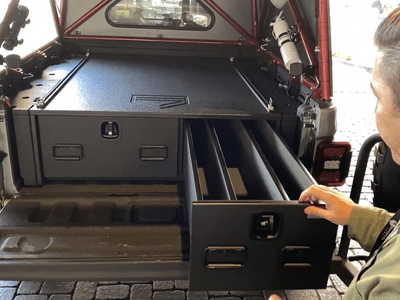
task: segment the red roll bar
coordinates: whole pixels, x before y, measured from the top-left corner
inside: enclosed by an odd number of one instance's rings
[[[167,39],[124,37],[90,36],[84,35],[70,35],[73,31],[113,0],[103,0],[91,9],[67,28],[65,30],[65,0],[61,0],[60,19],[53,4],[54,0],[50,0],[53,12],[57,17],[60,31],[64,30],[62,38],[69,38],[91,40],[119,40],[163,42],[180,43],[214,44],[225,45],[247,45],[256,47],[258,53],[267,55],[270,64],[276,64],[284,66],[282,58],[268,50],[262,47],[262,38],[265,31],[264,27],[269,5],[269,1],[265,1],[261,11],[261,15],[258,19],[257,4],[257,0],[251,0],[252,18],[252,22],[251,26],[252,30],[251,35],[212,0],[202,0],[208,5],[236,30],[237,30],[244,40],[232,41],[199,40],[181,39]],[[329,54],[329,39],[328,0],[320,0],[319,10],[318,27],[319,37],[318,44],[320,52],[319,60],[315,53],[314,46],[307,31],[299,9],[296,0],[289,0],[289,6],[292,13],[311,66],[314,75],[316,80],[306,76],[302,77],[301,81],[304,85],[312,90],[312,96],[315,98],[321,98],[324,100],[330,100],[331,94]]]

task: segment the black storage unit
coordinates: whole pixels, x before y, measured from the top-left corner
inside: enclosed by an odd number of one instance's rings
[[[190,277],[190,289],[233,290],[298,288],[325,288],[334,247],[337,227],[325,220],[306,217],[303,211],[305,206],[296,203],[300,193],[315,181],[270,126],[281,121],[281,113],[268,110],[265,99],[253,88],[233,62],[225,58],[206,58],[123,56],[96,54],[82,60],[75,58],[46,70],[41,78],[32,82],[33,88],[29,93],[32,102],[26,104],[26,91],[21,91],[15,99],[17,106],[13,111],[20,175],[23,186],[17,198],[12,200],[0,214],[1,235],[0,240],[0,271],[3,280],[111,280],[182,279]],[[59,83],[47,79],[53,76],[60,79]]]
[[[18,94],[15,101],[14,118],[21,177],[25,186],[41,185],[50,180],[167,180],[176,179],[182,173],[181,156],[182,120],[190,118],[234,118],[249,119],[260,118],[274,120],[279,120],[280,114],[269,112],[262,98],[253,91],[232,62],[224,58],[207,58],[124,56],[94,54],[81,58],[72,58],[57,66],[49,67],[42,77],[33,81],[29,96],[23,91]]]

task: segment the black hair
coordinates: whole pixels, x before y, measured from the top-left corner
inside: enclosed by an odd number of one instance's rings
[[[396,107],[400,108],[400,8],[395,8],[380,24],[375,33],[374,42],[378,49],[383,55],[381,59],[379,70],[379,74],[392,91]]]

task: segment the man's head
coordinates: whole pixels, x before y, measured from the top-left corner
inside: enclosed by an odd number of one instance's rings
[[[382,55],[380,65],[380,75],[390,88],[395,96],[395,100],[400,109],[400,8],[397,8],[390,13],[381,23],[376,31],[374,39],[375,44]]]
[[[373,73],[373,78],[371,84],[374,93],[377,98],[376,113],[376,123],[380,134],[385,142],[392,151],[393,158],[396,163],[400,165],[400,9],[395,9],[379,26],[375,35],[375,45],[379,48]]]

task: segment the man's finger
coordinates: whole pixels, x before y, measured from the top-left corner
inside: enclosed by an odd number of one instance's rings
[[[308,215],[317,216],[322,218],[329,219],[331,216],[331,212],[325,209],[320,208],[313,206],[309,206],[305,208],[304,212]]]
[[[307,189],[301,194],[299,198],[299,202],[306,202],[310,201],[311,196],[312,197],[316,200],[321,200],[325,202],[326,203],[331,203],[335,201],[335,195],[334,191],[327,187],[319,185],[313,185]]]
[[[299,198],[299,202],[303,202],[311,200],[310,199],[310,191],[311,187],[308,188],[302,192]]]

